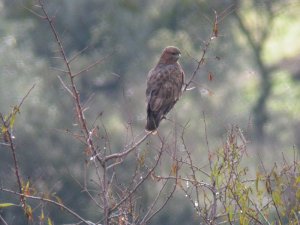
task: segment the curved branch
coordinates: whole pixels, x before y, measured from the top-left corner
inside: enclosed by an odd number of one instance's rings
[[[54,205],[61,207],[63,209],[73,216],[78,219],[85,224],[90,225],[95,223],[91,223],[91,222],[84,219],[68,207],[63,204],[50,199],[37,196],[28,195],[16,192],[8,189],[2,188],[0,186],[0,190],[5,192],[20,196],[20,197],[25,198],[42,201],[53,204]]]
[[[126,150],[122,152],[118,153],[116,153],[106,156],[103,161],[106,162],[112,159],[117,158],[121,158],[127,155],[142,143],[146,140],[146,138],[152,133],[147,133],[147,134],[143,136],[140,140],[135,143],[130,147]]]

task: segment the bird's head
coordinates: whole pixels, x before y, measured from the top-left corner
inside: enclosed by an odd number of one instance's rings
[[[181,55],[181,54],[180,50],[176,47],[172,46],[169,46],[164,49],[160,58],[160,63],[168,64],[172,64],[177,62]]]

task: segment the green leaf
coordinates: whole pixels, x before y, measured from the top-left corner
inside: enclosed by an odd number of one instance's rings
[[[259,185],[260,175],[258,171],[256,174],[256,178],[255,183],[256,191],[259,192]]]
[[[45,218],[43,209],[41,209],[41,214],[39,218],[40,218],[40,221],[44,221]]]
[[[1,133],[4,134],[9,130],[4,126],[2,126],[1,129]]]
[[[48,225],[53,225],[53,224],[50,218],[48,216]]]
[[[233,219],[234,215],[234,209],[232,205],[228,205],[228,208],[227,206],[226,210],[229,216],[229,222],[233,221],[234,217]]]
[[[33,212],[31,206],[27,204],[25,209],[25,213],[27,216],[29,220],[33,220]]]
[[[295,183],[298,184],[300,183],[300,177],[299,175],[296,179]]]
[[[272,194],[273,200],[275,205],[281,205],[282,204],[281,197],[279,191],[274,191]]]
[[[12,116],[10,120],[10,128],[12,129],[15,123],[16,118],[16,114],[12,114]]]
[[[0,203],[0,208],[5,208],[13,206],[18,206],[18,205],[11,203]]]

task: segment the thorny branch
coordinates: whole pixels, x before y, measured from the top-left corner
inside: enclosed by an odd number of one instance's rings
[[[90,129],[84,116],[84,110],[80,100],[80,96],[74,80],[77,76],[91,69],[102,62],[105,58],[101,59],[79,71],[74,73],[71,68],[71,62],[87,49],[84,49],[74,56],[69,60],[63,46],[62,42],[56,29],[52,18],[48,14],[43,4],[43,0],[39,0],[40,6],[44,15],[43,19],[47,21],[54,36],[56,42],[59,48],[59,51],[65,66],[65,69],[59,69],[59,71],[67,75],[70,85],[69,87],[59,76],[59,78],[63,86],[71,95],[73,97],[76,109],[76,114],[84,139],[80,137],[79,139],[88,146],[93,155],[90,159],[94,164],[97,177],[99,181],[99,190],[101,194],[101,202],[104,215],[104,224],[109,224],[110,213],[130,197],[142,183],[146,180],[153,169],[157,166],[158,161],[153,168],[149,170],[149,173],[139,182],[135,186],[116,206],[110,209],[109,200],[110,196],[109,191],[115,177],[109,175],[108,170],[123,162],[125,156],[126,156],[138,147],[141,143],[145,141],[150,134],[148,133],[144,135],[139,141],[133,141],[133,143],[125,147],[122,152],[112,154],[107,152],[106,147],[103,153],[99,152],[94,142],[94,128]],[[101,174],[97,163],[93,160],[95,159],[101,164],[102,170]],[[117,160],[109,166],[108,162],[113,159]],[[156,160],[159,161],[160,157],[161,156]]]
[[[91,133],[88,127],[84,114],[80,99],[80,96],[75,84],[74,79],[75,77],[73,72],[71,68],[70,61],[69,61],[63,46],[62,42],[56,29],[54,25],[53,19],[49,16],[44,6],[43,1],[44,0],[39,0],[39,3],[45,18],[48,23],[53,34],[57,44],[58,44],[59,50],[60,53],[63,59],[63,61],[67,69],[66,72],[69,78],[71,89],[73,99],[74,98],[76,109],[76,115],[79,123],[86,139],[86,142],[88,146],[94,155],[96,155],[96,150],[93,139],[91,137]],[[96,157],[99,162],[103,165],[102,161],[100,157]],[[98,64],[102,61],[98,61],[100,62],[94,64],[93,66]],[[89,69],[93,68],[92,67],[92,66],[88,68]]]

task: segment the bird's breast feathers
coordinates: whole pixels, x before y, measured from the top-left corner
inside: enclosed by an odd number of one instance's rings
[[[173,83],[174,81],[177,85],[175,86],[182,85],[184,81],[183,72],[179,64],[173,64],[171,65],[158,65],[153,69],[149,72],[148,77],[148,86],[152,84],[158,84],[162,85],[164,83],[169,81]]]
[[[150,71],[148,77],[147,88],[146,93],[147,97],[147,101],[150,105],[150,108],[155,111],[160,109],[163,104],[168,103],[172,103],[177,101],[181,94],[183,84],[184,80],[184,74],[179,64],[170,65],[158,66]]]

